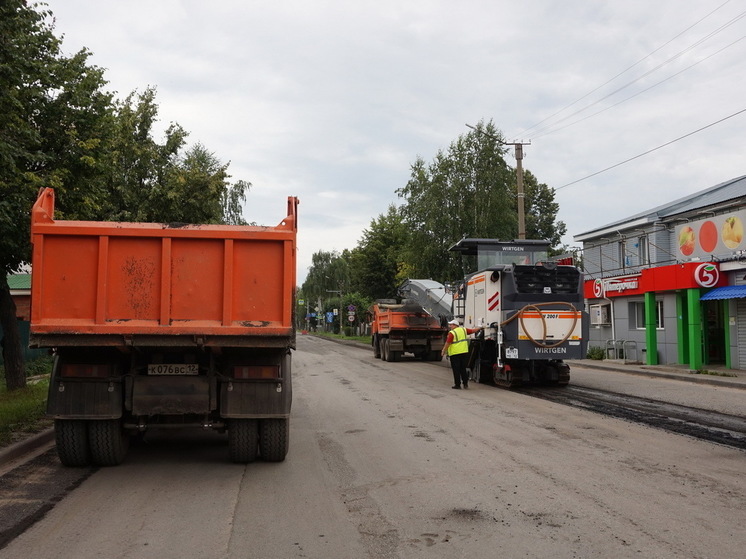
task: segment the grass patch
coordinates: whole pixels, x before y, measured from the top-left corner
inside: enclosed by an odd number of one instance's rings
[[[26,363],[27,375],[31,378],[25,388],[10,392],[6,390],[5,373],[4,368],[0,366],[0,447],[5,446],[22,438],[29,433],[35,433],[52,424],[45,416],[48,386],[52,363],[52,357],[44,357]]]

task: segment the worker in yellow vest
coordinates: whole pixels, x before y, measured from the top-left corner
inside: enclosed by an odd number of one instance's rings
[[[461,327],[457,319],[453,319],[448,323],[450,329],[444,346],[441,352],[443,356],[447,355],[450,361],[454,379],[453,389],[461,389],[462,383],[464,388],[468,388],[468,373],[467,369],[468,357],[468,335],[475,333],[483,329],[483,327],[470,329]]]

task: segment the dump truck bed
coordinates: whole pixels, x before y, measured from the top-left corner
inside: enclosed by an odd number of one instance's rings
[[[296,217],[297,199],[289,196],[286,217],[275,227],[71,221],[53,220],[54,191],[46,188],[32,210],[33,269],[32,280],[31,344],[38,347],[73,345],[155,345],[264,346],[294,345],[293,312],[297,226]]]

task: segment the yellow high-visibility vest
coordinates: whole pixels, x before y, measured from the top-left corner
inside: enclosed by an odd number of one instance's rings
[[[447,352],[448,356],[460,354],[468,352],[468,346],[467,333],[465,327],[455,327],[451,332],[453,339],[452,343],[448,347]]]

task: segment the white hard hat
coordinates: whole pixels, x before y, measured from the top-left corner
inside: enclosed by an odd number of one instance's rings
[[[448,322],[448,324],[450,324],[458,326],[460,324],[458,320],[456,319],[454,319]]]

